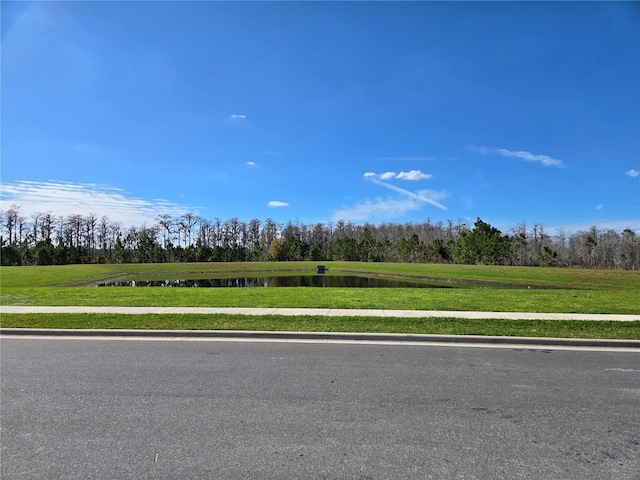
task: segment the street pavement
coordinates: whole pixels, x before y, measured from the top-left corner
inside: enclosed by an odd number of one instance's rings
[[[324,479],[598,479],[637,480],[640,469],[640,365],[637,353],[566,351],[531,348],[489,349],[394,345],[270,343],[115,339],[5,338],[0,339],[2,436],[0,477],[10,479],[135,479],[170,478],[272,479],[293,478]]]

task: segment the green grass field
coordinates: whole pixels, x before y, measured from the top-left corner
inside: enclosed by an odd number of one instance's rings
[[[9,328],[62,328],[85,329],[148,329],[171,330],[248,330],[271,331],[340,332],[365,333],[396,333],[419,334],[511,336],[573,338],[640,339],[640,322],[587,321],[522,320],[434,318],[329,317],[321,316],[285,316],[273,315],[257,316],[216,314],[212,315],[187,314],[175,315],[165,314],[143,315],[101,314],[7,314],[2,317],[2,326]]]
[[[131,287],[95,287],[98,283],[108,280],[176,279],[269,274],[315,274],[317,262],[262,262],[246,263],[83,265],[0,268],[0,300],[2,305],[169,306],[340,308],[539,312],[640,314],[640,271],[562,269],[517,267],[338,262],[323,262],[329,269],[328,275],[363,274],[446,284],[448,289],[428,288],[200,288]],[[534,322],[445,320],[317,319],[311,320],[307,317],[250,319],[227,316],[194,319],[183,316],[96,316],[92,322],[87,323],[72,315],[25,316],[4,314],[0,320],[3,327],[69,326],[75,328],[128,328],[193,328],[303,330],[314,328],[326,331],[362,331],[428,333],[452,332],[491,335],[572,336],[608,338],[640,338],[637,321],[624,326],[613,322]]]
[[[556,312],[567,313],[611,313],[640,314],[640,271],[556,269],[547,268],[375,263],[328,262],[329,275],[352,273],[367,274],[445,284],[453,288],[444,289],[386,288],[205,288],[119,287],[97,288],[96,283],[111,279],[159,279],[202,278],[229,275],[315,273],[316,264],[308,262],[254,263],[83,265],[28,267],[0,267],[0,293],[2,305],[174,306],[366,308],[402,309]]]

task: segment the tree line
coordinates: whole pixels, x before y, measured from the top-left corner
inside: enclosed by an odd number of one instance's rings
[[[6,211],[0,211],[1,265],[40,265],[90,263],[228,262],[241,261],[310,261],[418,262],[503,265],[638,269],[640,261],[640,243],[634,231],[627,229],[619,232],[594,226],[585,231],[568,234],[561,228],[552,235],[538,222],[529,227],[524,221],[505,233],[479,218],[473,225],[462,221],[407,223],[356,224],[344,221],[306,225],[290,222],[278,224],[273,219],[242,221],[237,218],[207,220],[192,213],[176,216],[161,214],[155,218],[153,224],[127,227],[104,216],[99,218],[95,214],[61,216],[50,212],[21,215],[21,206],[13,205]]]

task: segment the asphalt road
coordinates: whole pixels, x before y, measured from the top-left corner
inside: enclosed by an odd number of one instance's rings
[[[640,479],[640,354],[630,353],[410,346],[190,341],[3,338],[0,342],[1,475],[3,479],[132,479],[161,478],[280,479],[284,478],[337,479],[567,479]]]

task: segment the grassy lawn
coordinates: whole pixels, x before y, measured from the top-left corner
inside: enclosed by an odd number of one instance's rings
[[[60,288],[38,287],[9,292],[2,291],[2,305],[40,305],[63,306],[71,305],[102,306],[173,306],[295,308],[348,308],[379,309],[493,311],[579,313],[606,313],[638,314],[637,302],[629,292],[620,291],[550,290],[514,290],[485,288],[479,289],[453,289],[449,290],[425,289],[296,288],[258,289],[172,289],[157,287],[134,288],[118,287],[108,288],[74,287]]]
[[[329,269],[328,275],[363,274],[442,284],[451,288],[232,288],[98,287],[94,285],[107,280],[178,279],[262,275],[315,274],[317,262],[262,262],[250,263],[83,265],[37,267],[0,267],[0,300],[3,305],[172,306],[402,309],[411,310],[441,310],[640,314],[640,271],[560,269],[545,268],[343,262],[323,262]],[[227,315],[198,316],[194,315],[14,315],[4,314],[0,321],[3,327],[36,327],[69,325],[73,328],[131,328],[236,329],[468,334],[622,338],[640,338],[638,322],[625,323],[607,322],[524,322],[499,320],[343,318],[305,317],[251,317]]]
[[[345,274],[351,272],[406,278],[420,278],[426,280],[439,280],[464,286],[464,282],[483,282],[490,286],[529,286],[545,288],[582,289],[627,289],[640,291],[640,271],[520,267],[423,264],[375,263],[351,262],[324,262],[328,269],[328,274]],[[0,267],[0,279],[3,289],[28,287],[81,286],[92,285],[108,279],[123,278],[171,278],[198,277],[271,273],[281,274],[292,273],[315,274],[317,262],[236,262],[232,263],[204,263],[81,265],[18,267]]]
[[[392,288],[230,288],[94,287],[98,283],[111,279],[123,280],[197,278],[231,275],[257,275],[315,274],[315,262],[262,262],[252,263],[81,265],[38,267],[0,267],[0,296],[3,305],[190,306],[234,307],[289,307],[402,309],[557,312],[562,313],[609,313],[640,314],[640,271],[554,269],[546,268],[340,262],[326,262],[330,275],[353,273],[383,276],[444,284],[453,288]]]
[[[640,339],[640,322],[531,320],[527,321],[492,319],[487,320],[444,318],[423,318],[337,317],[313,316],[283,316],[273,315],[257,316],[216,314],[210,315],[188,314],[127,315],[111,314],[4,314],[2,320],[2,326],[8,328],[128,329],[197,330],[236,330],[383,333],[510,336],[578,338]]]

